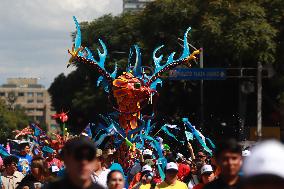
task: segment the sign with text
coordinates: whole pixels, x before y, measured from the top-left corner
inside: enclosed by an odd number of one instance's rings
[[[223,68],[178,68],[171,70],[169,73],[169,79],[172,80],[225,80],[226,78],[226,70]]]

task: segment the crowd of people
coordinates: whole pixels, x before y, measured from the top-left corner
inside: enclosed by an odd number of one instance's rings
[[[154,152],[150,149],[144,149],[141,153],[136,162],[125,170],[115,159],[115,152],[109,149],[105,150],[97,148],[93,141],[89,138],[85,136],[70,138],[58,153],[56,152],[44,154],[40,153],[36,155],[30,152],[30,148],[29,143],[24,143],[20,145],[20,150],[18,154],[6,156],[1,163],[1,177],[0,181],[2,189],[36,189],[40,188],[53,189],[61,188],[80,189],[90,189],[94,188],[111,189],[121,189],[125,188],[134,189],[242,189],[264,189],[273,188],[277,189],[284,188],[284,165],[283,161],[284,155],[284,146],[280,142],[274,141],[267,141],[261,142],[256,145],[249,151],[244,151],[235,139],[224,140],[217,145],[213,157],[201,150],[194,153],[195,149],[189,144],[190,154],[175,153],[169,150],[164,150],[163,152],[167,162],[163,170],[159,170],[161,166],[156,166],[160,163],[155,159]]]
[[[40,153],[36,155],[31,153],[29,143],[22,143],[18,154],[8,156],[3,159],[2,164],[0,181],[2,189],[29,189],[45,188],[49,189],[64,188],[84,188],[121,189],[125,188],[134,189],[168,189],[172,188],[177,189],[239,189],[237,188],[249,189],[284,188],[284,165],[283,161],[284,155],[284,147],[280,142],[274,141],[268,141],[262,142],[253,147],[251,151],[243,150],[236,140],[232,139],[220,142],[217,146],[213,156],[210,156],[205,152],[201,150],[194,154],[194,150],[189,142],[190,154],[175,153],[169,150],[164,150],[164,155],[167,160],[167,163],[163,170],[159,170],[158,162],[154,157],[152,149],[144,149],[134,165],[125,170],[114,158],[115,154],[112,150],[102,150],[97,148],[92,140],[85,136],[80,136],[69,139],[59,153],[56,152],[44,154]]]

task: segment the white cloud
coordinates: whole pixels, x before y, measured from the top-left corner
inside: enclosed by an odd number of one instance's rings
[[[1,20],[0,29],[0,83],[4,83],[7,77],[38,77],[43,78],[41,82],[48,87],[56,76],[62,72],[67,73],[73,70],[65,67],[69,57],[66,50],[72,46],[70,34],[75,30],[75,26],[73,22],[72,16],[75,15],[79,21],[90,21],[104,14],[111,14],[116,15],[122,12],[122,0],[1,0],[0,13]]]

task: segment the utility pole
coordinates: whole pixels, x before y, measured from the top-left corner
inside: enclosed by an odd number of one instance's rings
[[[260,62],[258,62],[257,67],[257,136],[258,140],[260,140],[262,136],[262,66]]]
[[[202,80],[200,80],[200,121],[201,119],[200,124],[201,128],[205,127],[204,126],[204,89],[203,91],[204,87],[203,88],[204,81]],[[200,51],[200,67],[202,70],[204,66],[203,63],[203,48],[201,48]]]

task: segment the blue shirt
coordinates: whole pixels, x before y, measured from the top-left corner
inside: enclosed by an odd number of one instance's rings
[[[17,157],[19,158],[18,167],[19,172],[21,172],[25,175],[27,175],[30,171],[30,165],[32,160],[32,156],[31,156],[28,154],[24,156],[22,155],[18,155]]]

